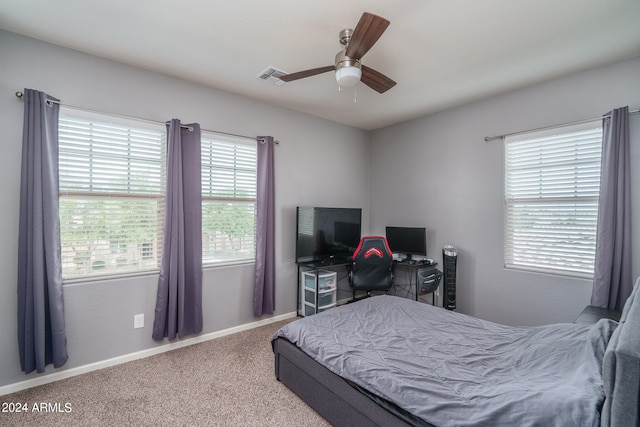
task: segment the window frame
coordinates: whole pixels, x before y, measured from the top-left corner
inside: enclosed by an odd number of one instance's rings
[[[109,279],[158,273],[162,254],[162,226],[164,219],[164,209],[166,166],[166,126],[159,123],[84,110],[62,105],[60,112],[60,141],[59,154],[60,184],[59,195],[63,284]],[[105,174],[109,167],[98,171],[88,167],[86,171],[79,170],[79,160],[72,153],[72,142],[63,141],[63,135],[67,130],[66,126],[72,126],[71,122],[92,122],[104,129],[122,129],[126,128],[139,130],[155,136],[156,148],[159,158],[153,157],[146,158],[150,163],[157,164],[159,174],[153,174],[154,185],[144,191],[132,191],[130,176],[125,189],[112,185],[101,184],[102,188],[86,188],[74,189],[73,185],[100,173]],[[70,265],[77,264],[78,248],[72,248],[74,256],[68,260],[69,245],[64,244],[65,239],[70,238],[64,236],[67,223],[71,224],[75,221],[72,216],[65,216],[65,203],[74,200],[84,209],[88,209],[92,202],[101,201],[108,203],[124,203],[134,201],[155,205],[147,209],[147,221],[154,223],[146,232],[151,232],[151,241],[125,242],[121,240],[109,240],[100,244],[107,259],[92,261],[93,256],[91,252],[98,239],[88,243],[79,252],[89,252],[88,265],[79,266],[79,271],[74,274],[69,272]],[[132,244],[130,256],[135,257],[135,251],[140,250],[138,259],[143,265],[138,268],[118,270],[118,264],[122,259],[115,259],[128,244]],[[102,138],[91,132],[86,134],[80,134],[78,138],[93,142]],[[127,158],[128,166],[133,166],[135,159],[132,153],[132,143],[128,141]],[[80,151],[107,147],[103,139],[99,144],[77,148]],[[110,254],[115,265],[103,271],[101,265],[109,261]],[[154,252],[149,258],[149,246],[143,243],[151,244]],[[75,220],[82,222],[82,217],[76,216]],[[70,141],[74,137],[65,135]],[[85,155],[79,154],[81,160]],[[65,168],[70,170],[66,175]],[[73,178],[74,174],[80,178]],[[80,175],[85,171],[85,176]]]
[[[602,122],[597,120],[510,135],[504,138],[503,203],[503,258],[504,268],[580,278],[593,278],[595,259],[595,250],[599,196],[602,140]],[[518,161],[511,157],[516,144],[520,144]],[[539,153],[535,154],[533,150],[537,143]],[[515,168],[513,161],[522,166]]]

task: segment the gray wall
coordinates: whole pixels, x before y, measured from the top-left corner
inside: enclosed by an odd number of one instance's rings
[[[368,185],[369,133],[303,114],[257,102],[235,95],[0,31],[0,156],[0,217],[0,338],[0,387],[34,377],[21,373],[18,359],[16,305],[18,213],[23,105],[13,94],[26,87],[41,90],[59,98],[65,103],[123,115],[161,121],[178,118],[186,122],[199,122],[204,129],[247,135],[272,135],[281,142],[276,148],[276,283],[276,314],[292,313],[296,308],[296,269],[294,263],[295,205],[353,206],[363,208],[364,230],[368,225]],[[65,286],[65,302],[69,360],[64,370],[158,346],[151,338],[157,275],[78,284]],[[252,308],[253,264],[206,269],[203,278],[204,334],[253,322]],[[145,328],[133,330],[133,314],[145,313]]]
[[[459,311],[500,323],[515,325],[532,325],[573,320],[590,300],[591,281],[550,275],[521,272],[503,269],[503,143],[498,140],[487,143],[483,141],[485,137],[598,117],[614,108],[628,105],[632,110],[640,107],[640,57],[562,78],[372,132],[371,170],[371,232],[383,232],[385,225],[408,225],[429,227],[428,252],[441,265],[443,244],[453,244],[458,250],[458,270],[457,307]],[[635,254],[634,277],[640,274],[640,171],[636,166],[632,171],[634,246]],[[632,148],[631,166],[640,164],[640,114],[630,115]]]
[[[590,281],[508,271],[502,269],[502,145],[498,141],[486,144],[482,137],[594,117],[618,106],[640,107],[640,59],[636,59],[561,79],[370,133],[238,96],[0,31],[0,201],[0,278],[0,387],[34,377],[20,373],[16,332],[17,235],[22,122],[22,106],[13,93],[26,87],[42,90],[68,103],[106,112],[161,121],[176,118],[200,123],[204,129],[250,135],[271,134],[282,142],[276,149],[276,244],[277,292],[276,315],[296,310],[296,270],[294,261],[295,205],[363,207],[363,232],[380,233],[387,224],[425,225],[431,229],[428,240],[431,255],[439,262],[441,245],[452,242],[459,250],[459,311],[507,324],[536,324],[572,320],[589,300]],[[64,370],[158,346],[151,337],[157,275],[65,286],[65,299],[69,360]],[[255,321],[252,315],[252,264],[206,269],[203,286],[205,334]],[[639,164],[640,115],[632,117],[633,164]],[[145,328],[133,330],[133,314],[145,313]],[[640,212],[638,189],[633,202],[634,212]],[[639,214],[634,215],[635,230],[640,231]],[[640,177],[633,171],[636,188]],[[639,238],[633,240],[638,255]]]

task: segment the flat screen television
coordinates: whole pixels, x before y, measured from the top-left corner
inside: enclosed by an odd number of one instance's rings
[[[358,208],[308,207],[297,207],[296,256],[296,262],[326,262],[346,260],[352,255],[359,243],[361,236],[361,218],[362,210]]]
[[[427,256],[426,233],[426,228],[422,227],[406,227],[386,226],[386,235],[387,241],[391,250],[394,254],[405,255],[407,260],[411,260],[413,255]]]

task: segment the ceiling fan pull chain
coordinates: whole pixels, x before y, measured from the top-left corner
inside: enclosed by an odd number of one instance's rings
[[[354,86],[354,103],[357,103],[357,86]]]

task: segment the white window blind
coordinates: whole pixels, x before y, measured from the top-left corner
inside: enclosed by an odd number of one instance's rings
[[[602,137],[602,130],[599,121],[585,124],[569,126],[549,130],[516,135],[505,138],[505,249],[505,267],[572,275],[580,277],[592,277],[594,268],[596,232],[597,223]]]
[[[202,139],[202,157],[203,259],[203,264],[214,264],[222,262],[252,260],[255,256],[256,198],[257,153],[256,141],[217,135],[203,132]]]
[[[64,279],[134,273],[158,269],[161,255],[164,190],[164,150],[166,137],[164,126],[62,108],[59,125],[60,215],[62,254],[62,270]]]

